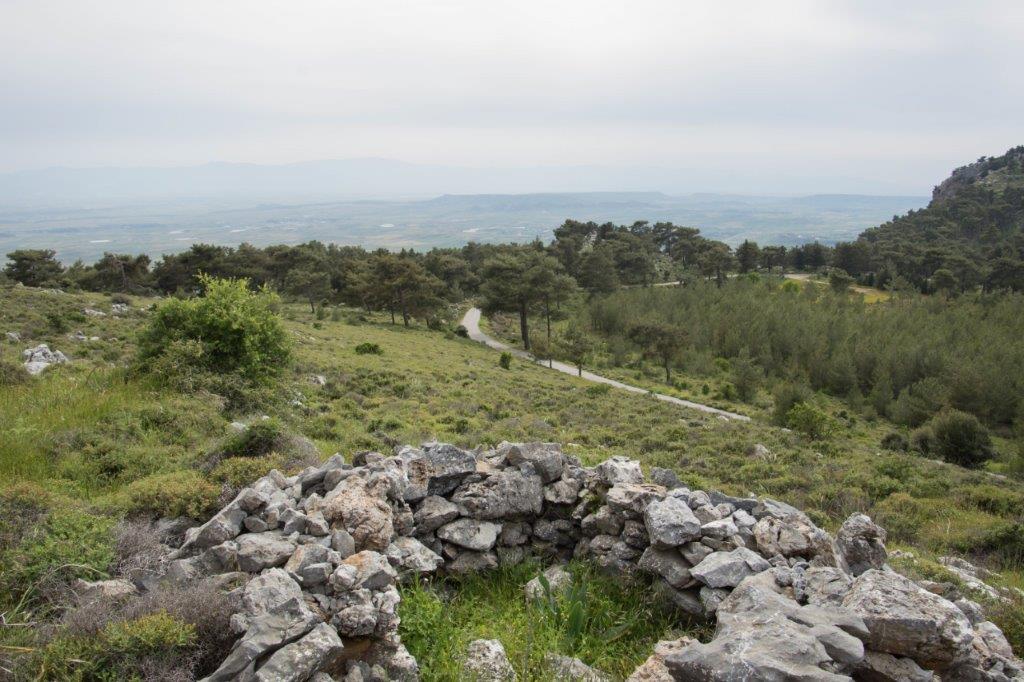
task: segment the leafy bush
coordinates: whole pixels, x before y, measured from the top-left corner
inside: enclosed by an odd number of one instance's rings
[[[28,380],[29,376],[25,369],[17,364],[0,358],[0,386],[12,386],[24,383]]]
[[[909,447],[909,442],[906,436],[898,432],[890,432],[883,437],[880,446],[888,450],[899,451],[906,451]]]
[[[454,331],[455,335],[464,338],[468,338],[469,334],[467,328],[461,324],[456,327]]]
[[[90,680],[140,679],[148,672],[154,673],[161,669],[167,670],[183,652],[195,647],[197,637],[195,627],[165,612],[155,612],[130,621],[112,621],[94,636],[67,636],[54,639],[38,655],[36,679],[67,680],[71,679]]]
[[[210,472],[210,478],[217,482],[224,483],[236,489],[245,487],[266,474],[273,469],[283,469],[285,465],[284,458],[280,455],[274,454],[269,456],[257,457],[236,457],[223,460]]]
[[[0,566],[0,575],[5,588],[10,594],[19,595],[28,593],[28,601],[47,600],[61,596],[68,583],[75,578],[94,579],[105,577],[107,568],[114,559],[113,537],[111,532],[114,522],[108,518],[94,515],[72,508],[66,508],[47,516],[45,522],[22,538],[18,546],[4,553]]]
[[[502,352],[499,358],[499,366],[503,369],[510,369],[513,356],[508,352]]]
[[[383,351],[379,344],[371,342],[364,342],[357,345],[354,350],[357,354],[364,355],[370,354],[377,355],[382,355]]]
[[[922,426],[914,430],[910,435],[909,444],[910,449],[924,455],[930,455],[934,449],[934,435],[930,427],[926,426]]]
[[[793,407],[799,403],[807,402],[811,396],[811,391],[806,385],[787,382],[778,384],[774,392],[774,399],[773,422],[786,427],[789,413]]]
[[[946,461],[966,467],[976,467],[994,456],[990,435],[974,415],[951,409],[940,413],[929,423],[934,437],[933,447],[936,454]]]
[[[231,437],[221,448],[224,455],[228,457],[260,457],[268,454],[275,449],[285,436],[285,428],[275,419],[261,419],[251,423],[248,427]]]
[[[823,439],[828,437],[832,432],[834,428],[833,420],[825,413],[806,402],[801,402],[794,405],[787,414],[786,423],[789,428],[802,433],[813,439]]]
[[[148,324],[139,337],[139,359],[143,369],[169,352],[176,356],[176,362],[214,373],[236,373],[251,380],[264,380],[281,372],[289,364],[290,352],[286,333],[274,309],[278,298],[266,288],[255,292],[249,289],[247,280],[221,279],[203,276],[204,296],[191,299],[170,299],[158,304]]]
[[[216,508],[220,491],[220,487],[210,482],[197,472],[190,470],[183,470],[170,473],[152,475],[129,484],[126,492],[131,512],[146,512],[162,517],[175,517],[184,516],[196,519],[202,519]]]

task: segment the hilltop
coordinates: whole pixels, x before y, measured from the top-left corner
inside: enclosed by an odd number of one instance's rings
[[[875,285],[885,285],[900,277],[921,289],[962,291],[981,286],[988,290],[1024,290],[1024,146],[1018,146],[997,157],[983,157],[976,162],[957,169],[934,189],[932,199],[927,206],[865,231],[854,244],[837,247],[847,249],[842,265],[851,274]]]

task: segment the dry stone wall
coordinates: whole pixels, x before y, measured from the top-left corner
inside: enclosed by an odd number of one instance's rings
[[[852,515],[833,538],[799,510],[775,500],[735,498],[712,491],[688,490],[669,470],[653,469],[648,481],[638,462],[616,456],[590,469],[552,443],[501,444],[497,448],[468,451],[446,443],[399,447],[392,456],[362,452],[349,463],[337,455],[290,478],[275,471],[253,483],[208,522],[190,530],[162,580],[245,583],[232,592],[236,611],[230,623],[239,640],[209,680],[345,680],[419,680],[417,665],[398,637],[398,582],[415,574],[453,575],[487,570],[532,556],[553,564],[582,558],[621,578],[642,580],[684,616],[717,620],[714,638],[704,644],[687,638],[661,643],[630,680],[932,680],[1024,680],[1021,665],[997,627],[983,618],[981,607],[964,599],[955,603],[925,589],[886,566],[885,532],[864,515]],[[470,650],[466,678],[510,679],[500,644],[488,640]]]

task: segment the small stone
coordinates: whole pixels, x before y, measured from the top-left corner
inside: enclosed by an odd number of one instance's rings
[[[469,644],[466,657],[463,666],[467,679],[477,682],[510,682],[517,679],[515,672],[500,641],[496,640],[475,640]]]
[[[502,526],[498,524],[472,519],[462,518],[438,528],[437,535],[440,539],[473,551],[485,551],[491,549],[495,544]]]
[[[686,503],[676,497],[667,497],[662,500],[652,500],[644,512],[644,520],[651,544],[660,548],[670,548],[680,546],[700,536],[701,530],[700,523]]]

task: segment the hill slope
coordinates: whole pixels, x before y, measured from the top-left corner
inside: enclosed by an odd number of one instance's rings
[[[1024,146],[1018,146],[998,157],[983,157],[974,163],[957,169],[934,189],[932,199],[926,208],[908,213],[862,233],[857,244],[866,251],[866,262],[852,263],[852,275],[872,274],[878,284],[885,284],[898,274],[924,290],[947,288],[965,290],[982,284],[986,289],[1023,289],[1024,283]]]

